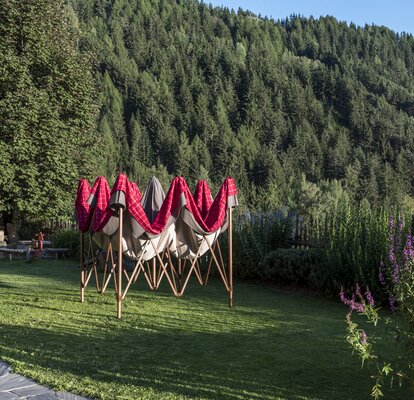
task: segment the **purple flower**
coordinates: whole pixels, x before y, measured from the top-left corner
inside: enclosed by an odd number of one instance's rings
[[[365,331],[363,329],[360,333],[360,339],[359,337],[360,342],[362,345],[366,345],[367,343],[367,335]]]
[[[370,291],[369,292],[369,288],[368,287],[365,293],[365,296],[367,301],[370,306],[374,306],[375,305],[375,301]]]
[[[360,303],[355,301],[355,294],[352,294],[352,296],[349,300],[344,294],[343,289],[341,289],[340,294],[340,299],[342,303],[349,306],[351,312],[353,311],[357,311],[361,313],[365,312],[365,305],[364,303]],[[363,298],[361,294],[361,298],[363,301]]]
[[[393,271],[391,275],[392,281],[395,284],[399,283],[399,266],[396,261],[393,266]]]
[[[400,212],[398,217],[397,234],[397,246],[396,250],[398,254],[399,253],[401,249],[402,230],[403,226],[403,222]]]
[[[380,282],[384,287],[386,283],[386,281],[385,283],[384,270],[384,263],[382,259],[381,260],[379,267],[378,278]]]
[[[407,234],[406,239],[406,243],[403,252],[403,257],[404,265],[405,265],[414,260],[414,250],[412,244],[412,238],[410,234]]]
[[[355,310],[357,308],[355,300],[355,296],[353,293],[352,296],[350,300],[348,300],[348,304],[351,310]]]
[[[389,254],[389,258],[391,265],[394,265],[396,263],[396,259],[394,251],[394,250],[390,245]]]
[[[342,288],[341,287],[340,295],[340,299],[342,303],[348,305],[348,300],[345,295]]]
[[[354,309],[358,311],[360,313],[364,313],[366,309],[365,305],[362,303],[355,303],[354,306],[355,308]]]
[[[355,295],[354,293],[349,301],[348,299],[348,304],[350,308],[351,311],[357,311],[361,313],[365,312],[365,306],[363,303],[359,303],[356,301],[355,300]]]
[[[363,299],[360,289],[359,285],[360,284],[356,283],[355,294],[358,298]]]
[[[391,311],[394,313],[397,311],[396,304],[396,300],[394,296],[392,295],[390,295],[389,298],[389,302]]]

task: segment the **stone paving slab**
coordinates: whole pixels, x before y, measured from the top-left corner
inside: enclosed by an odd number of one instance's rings
[[[12,393],[6,392],[0,392],[0,400],[8,400],[12,399],[16,400],[21,398],[17,396]]]
[[[56,392],[44,386],[39,385],[34,381],[12,372],[11,367],[6,363],[0,360],[0,400],[77,400],[90,400],[90,399],[66,392]]]
[[[15,389],[11,391],[14,394],[20,397],[26,397],[44,394],[49,393],[54,393],[52,390],[46,387],[35,384],[31,386],[23,388]]]
[[[35,382],[28,379],[17,374],[11,373],[1,379],[0,382],[0,392],[3,391],[13,391],[11,390],[16,389],[23,388],[29,386],[34,386]]]
[[[11,370],[10,366],[7,364],[0,361],[0,377],[4,376],[10,372]]]
[[[47,393],[38,395],[31,397],[28,398],[31,400],[60,400],[54,392],[50,392],[52,393]]]

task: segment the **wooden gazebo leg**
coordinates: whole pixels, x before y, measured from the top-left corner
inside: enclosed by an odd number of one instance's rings
[[[81,230],[80,231],[80,301],[84,303],[85,293],[85,270],[83,253],[84,241],[83,234]]]
[[[157,287],[157,279],[156,262],[156,258],[154,257],[152,261],[152,279],[153,279],[152,284],[154,291]]]
[[[201,243],[200,246],[192,262],[189,270],[188,271],[185,281],[183,285],[178,293],[179,296],[182,296],[185,290],[188,283],[193,270],[195,267],[197,263],[200,252],[202,245]],[[206,240],[204,237],[203,240]]]
[[[118,253],[118,274],[117,297],[117,318],[121,320],[122,314],[122,262],[123,248],[122,244],[123,218],[123,208],[119,206],[119,230]]]
[[[182,287],[182,273],[183,275],[182,266],[181,261],[182,263],[182,261],[179,257],[178,262],[178,292],[181,293]]]
[[[229,216],[228,237],[228,262],[229,274],[228,278],[229,282],[229,306],[233,308],[233,267],[232,263],[233,259],[232,258],[232,209],[230,206],[229,211]]]

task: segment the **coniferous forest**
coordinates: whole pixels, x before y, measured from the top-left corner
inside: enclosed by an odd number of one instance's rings
[[[89,0],[70,0],[68,6],[81,33],[79,45],[81,50],[93,54],[100,97],[98,128],[106,149],[105,173],[112,175],[120,168],[135,178],[146,177],[154,165],[159,175],[182,174],[192,183],[201,177],[218,184],[229,173],[235,178],[246,203],[254,207],[275,208],[299,203],[300,191],[312,191],[305,185],[316,184],[314,191],[330,185],[327,181],[337,180],[356,204],[365,198],[372,205],[394,205],[408,202],[413,193],[414,133],[414,40],[411,35],[400,35],[384,27],[348,25],[331,17],[317,19],[295,16],[279,21],[265,19],[241,10],[235,12],[225,8],[215,8],[195,1]]]
[[[119,171],[125,171],[142,186],[153,173],[159,176],[167,189],[169,179],[176,174],[184,175],[191,186],[200,178],[208,180],[214,189],[226,175],[234,176],[240,191],[241,202],[251,208],[276,209],[282,207],[309,210],[328,197],[346,196],[351,204],[369,203],[372,207],[400,205],[413,208],[414,181],[412,171],[414,159],[414,38],[408,34],[398,34],[382,26],[357,26],[338,21],[334,17],[306,18],[295,16],[276,21],[257,16],[247,11],[213,7],[193,0],[66,0],[65,5],[67,23],[76,47],[92,66],[94,77],[95,133],[88,135],[95,147],[88,157],[89,166],[76,169],[75,174],[91,178],[101,173],[112,179]],[[55,214],[71,210],[76,182],[64,182],[69,201],[60,200]],[[87,96],[91,97],[91,89],[87,85]],[[91,109],[89,105],[86,111],[89,120]],[[61,169],[69,168],[65,162]]]

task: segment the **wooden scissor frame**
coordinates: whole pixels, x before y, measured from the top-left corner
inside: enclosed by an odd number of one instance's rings
[[[116,261],[111,241],[108,246],[102,283],[99,283],[97,267],[97,256],[93,253],[92,236],[90,239],[86,257],[84,253],[84,234],[80,232],[80,298],[83,303],[85,299],[85,291],[93,272],[95,276],[97,292],[104,293],[108,286],[109,281],[113,276],[117,300],[117,319],[122,318],[122,303],[132,283],[136,282],[141,271],[152,291],[158,289],[164,276],[166,277],[174,295],[178,297],[183,295],[193,271],[201,285],[207,285],[213,262],[217,268],[222,281],[229,295],[229,306],[233,308],[233,283],[232,240],[232,208],[229,208],[228,243],[228,253],[227,268],[217,239],[212,246],[205,236],[201,239],[207,242],[210,252],[210,258],[206,275],[203,281],[199,263],[199,254],[201,250],[201,243],[194,259],[190,260],[184,259],[178,259],[178,265],[176,269],[168,249],[163,251],[161,256],[156,250],[152,241],[148,239],[143,248],[133,270],[130,275],[124,270],[122,262],[123,256],[122,238],[124,209],[120,206],[119,211],[118,246],[118,256]],[[142,258],[148,245],[153,245],[156,255],[152,260],[143,262]],[[123,291],[123,279],[124,275],[126,279],[126,285]],[[189,268],[186,272],[187,262],[191,263]],[[148,263],[152,261],[152,269]],[[157,260],[159,265],[157,270]]]

